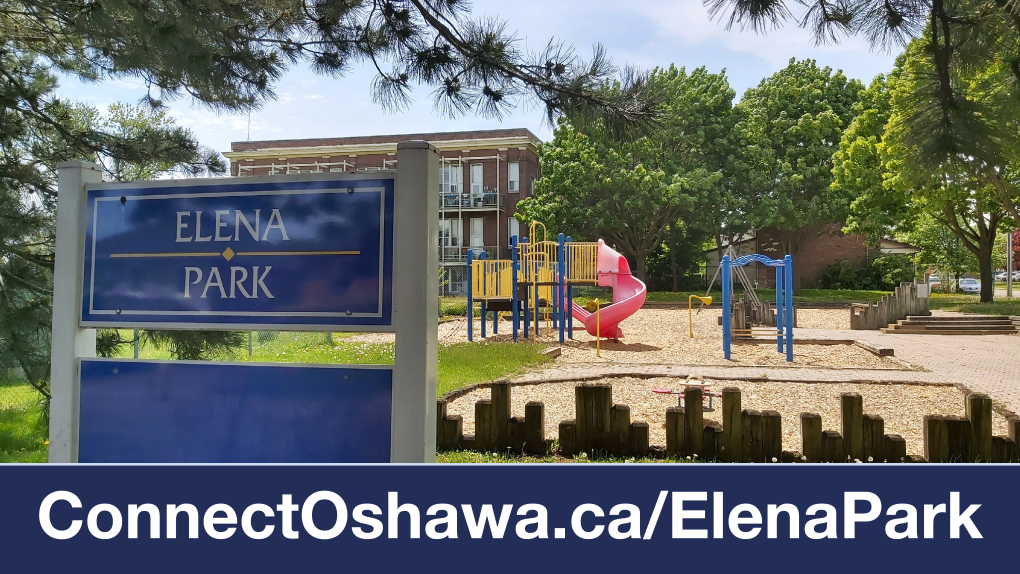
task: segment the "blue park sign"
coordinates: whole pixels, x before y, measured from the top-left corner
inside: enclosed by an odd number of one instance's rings
[[[158,186],[143,181],[138,188],[98,185],[89,187],[82,222],[85,231],[81,326],[187,327],[323,329],[351,327],[385,327],[391,324],[392,298],[394,178],[345,179],[251,182],[233,180],[227,184]]]

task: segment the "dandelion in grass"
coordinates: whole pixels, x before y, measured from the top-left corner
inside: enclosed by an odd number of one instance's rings
[[[871,456],[870,455],[867,459],[868,462],[870,463],[874,461],[873,457]]]
[[[695,454],[694,453],[693,457],[695,460],[699,457],[697,456],[699,455]]]
[[[771,460],[773,464],[774,463],[778,462],[777,458],[773,456]]]
[[[582,460],[586,460],[588,457],[587,453],[585,452],[583,452],[579,454],[577,458],[578,458]]]
[[[855,463],[861,463],[861,460],[855,458],[853,461]]]
[[[806,455],[802,455],[801,458],[802,461],[807,462],[808,459],[807,459]]]

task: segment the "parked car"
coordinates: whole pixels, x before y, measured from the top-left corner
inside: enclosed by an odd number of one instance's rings
[[[981,294],[981,284],[977,279],[971,278],[963,278],[959,280],[958,290],[970,294]]]
[[[942,291],[942,283],[940,279],[937,275],[929,275],[928,281],[929,289],[934,292]]]
[[[996,273],[995,278],[996,281],[1006,281],[1007,275],[1008,275],[1006,271],[1002,271],[998,273]],[[1014,273],[1014,278],[1016,275],[1016,273]]]

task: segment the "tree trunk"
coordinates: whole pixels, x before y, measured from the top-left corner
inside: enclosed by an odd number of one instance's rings
[[[793,260],[793,271],[792,282],[794,295],[800,295],[802,291],[802,286],[801,269],[798,264],[798,255],[802,248],[803,239],[797,232],[792,232],[787,235],[785,249],[786,254],[790,255]]]
[[[980,302],[984,303],[988,303],[993,301],[995,288],[992,264],[992,246],[983,241],[978,255],[981,286]],[[991,239],[994,243],[994,234]]]
[[[637,278],[647,285],[646,272],[645,265],[646,267],[647,253],[640,254],[635,254],[635,268],[631,271]]]
[[[669,231],[669,249],[672,280],[672,292],[678,292],[678,268],[676,252],[675,224],[670,224]]]

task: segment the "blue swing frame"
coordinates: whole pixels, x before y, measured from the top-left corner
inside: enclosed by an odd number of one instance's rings
[[[731,356],[732,330],[732,313],[731,306],[733,298],[731,272],[731,268],[744,266],[755,261],[776,269],[776,312],[777,352],[784,353],[784,337],[787,362],[793,362],[793,337],[792,258],[789,254],[782,259],[772,259],[758,253],[739,257],[731,260],[729,255],[724,255],[721,262],[722,268],[723,346],[725,359],[729,360]]]

